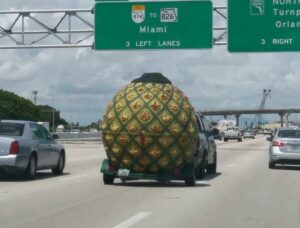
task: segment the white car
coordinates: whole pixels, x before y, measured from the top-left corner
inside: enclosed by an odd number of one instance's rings
[[[276,130],[272,136],[267,138],[268,141],[270,141],[269,152],[269,168],[271,169],[275,168],[276,164],[299,164],[300,166],[300,129],[298,128],[281,128]]]
[[[73,134],[74,132],[76,134],[80,132],[80,130],[78,129],[71,129],[70,132],[71,133]]]
[[[227,128],[224,132],[224,137],[223,135],[224,141],[225,142],[227,142],[229,140],[238,140],[238,142],[242,142],[242,136],[243,138],[241,130],[237,127],[229,127],[231,128]]]

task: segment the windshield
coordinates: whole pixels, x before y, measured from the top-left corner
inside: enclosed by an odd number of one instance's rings
[[[300,138],[300,130],[281,130],[279,131],[277,136],[283,138]]]
[[[24,124],[14,123],[0,123],[0,135],[9,136],[22,136],[23,134],[24,128]]]

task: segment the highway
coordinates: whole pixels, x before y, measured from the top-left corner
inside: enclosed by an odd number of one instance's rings
[[[102,176],[99,172],[100,163],[106,157],[102,144],[93,142],[65,144],[67,152],[67,165],[64,176],[53,176],[47,171],[39,172],[35,181],[26,181],[20,176],[0,176],[0,228],[91,228],[160,227],[164,228],[169,227],[244,228],[300,228],[300,168],[296,167],[280,168],[273,170],[268,169],[268,143],[263,136],[258,136],[255,140],[247,139],[240,143],[235,141],[223,142],[218,142],[218,162],[217,175],[209,175],[204,180],[198,181],[196,187],[186,187],[183,181],[173,182],[169,184],[160,184],[154,181],[136,181],[121,183],[118,179],[113,186],[105,186],[102,181]]]

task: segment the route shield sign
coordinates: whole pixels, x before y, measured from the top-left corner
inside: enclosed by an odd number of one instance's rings
[[[212,48],[213,42],[212,5],[212,1],[181,1],[147,2],[97,2],[95,5],[95,44],[94,46],[96,50],[114,50],[147,49],[189,49]]]
[[[228,50],[232,52],[251,52],[284,51],[300,51],[300,0],[228,0]]]

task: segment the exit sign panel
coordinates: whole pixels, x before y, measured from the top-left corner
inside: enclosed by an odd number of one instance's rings
[[[102,50],[159,49],[187,49],[212,48],[213,43],[212,6],[211,1],[181,1],[151,2],[114,2],[97,2],[95,6],[95,50]]]
[[[300,51],[300,0],[228,0],[228,50],[232,52],[250,52],[281,51]]]

